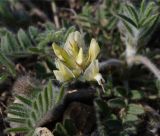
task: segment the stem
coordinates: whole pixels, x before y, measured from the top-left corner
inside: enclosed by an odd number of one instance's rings
[[[57,29],[60,28],[59,17],[58,19],[57,12],[57,8],[54,0],[53,0],[51,4],[53,13],[54,15],[54,21]]]
[[[160,70],[155,66],[156,65],[152,63],[148,58],[141,55],[134,55],[136,56],[129,57],[127,58],[127,62],[131,64],[133,64],[139,62],[147,67],[155,76],[156,77],[157,77],[159,81],[160,79]]]
[[[105,93],[104,84],[100,84],[100,85],[102,89],[103,93]]]
[[[124,63],[120,60],[116,59],[110,59],[106,61],[100,63],[99,68],[100,66],[100,71],[101,71],[110,66],[117,66],[117,67],[123,64]]]

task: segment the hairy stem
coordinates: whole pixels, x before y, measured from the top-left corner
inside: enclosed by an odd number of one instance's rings
[[[60,28],[60,24],[59,19],[57,13],[57,8],[55,2],[56,1],[52,1],[51,5],[52,7],[52,9],[54,16],[53,18],[57,29]]]
[[[116,59],[110,59],[106,61],[100,63],[99,68],[100,66],[100,71],[102,71],[108,67],[111,66],[119,66],[123,64],[124,63],[120,60]]]
[[[129,57],[128,56],[127,61],[129,64],[140,63],[144,64],[155,76],[155,78],[156,76],[159,81],[160,79],[160,70],[155,66],[156,65],[152,63],[147,57],[140,55],[134,55],[136,56]]]

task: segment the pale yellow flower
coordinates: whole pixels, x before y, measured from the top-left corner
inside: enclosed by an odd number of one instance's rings
[[[93,60],[92,62],[85,71],[83,76],[85,80],[90,81],[96,80],[100,86],[104,81],[104,80],[102,76],[99,72],[99,65],[98,60]]]
[[[55,60],[56,68],[57,66],[58,70],[55,70],[53,71],[56,78],[58,80],[61,82],[64,82],[72,79],[76,77],[75,76],[71,70],[64,65],[61,61],[57,60]]]
[[[78,55],[79,49],[80,48],[84,48],[84,41],[83,37],[80,33],[80,32],[77,31],[75,32],[70,33],[68,37],[64,46],[64,48],[71,56],[76,57]]]
[[[88,53],[89,56],[88,61],[91,62],[96,59],[100,51],[100,48],[98,44],[95,39],[92,39],[90,45]]]
[[[60,60],[64,62],[67,66],[72,68],[75,67],[76,67],[76,62],[75,64],[74,58],[73,58],[70,56],[68,54],[64,49],[54,43],[53,42],[52,47],[53,49],[55,54],[59,59]]]
[[[84,48],[84,43],[83,36],[77,31],[75,32],[70,33],[63,48],[55,44],[52,45],[56,56],[58,57],[58,60],[56,60],[56,66],[58,70],[54,70],[55,78],[61,82],[63,82],[68,81],[74,79],[72,78],[77,78],[81,77],[80,79],[86,80],[88,81],[95,80],[100,84],[102,83],[103,79],[100,73],[99,72],[99,67],[98,60],[96,60],[97,57],[100,51],[100,48],[98,44],[95,39],[92,39],[90,45],[88,52],[89,53],[85,53]]]

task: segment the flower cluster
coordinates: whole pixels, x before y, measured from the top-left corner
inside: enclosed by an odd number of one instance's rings
[[[53,44],[52,46],[55,54],[57,57],[57,59],[55,61],[56,66],[58,70],[55,70],[53,71],[56,78],[58,80],[61,82],[69,81],[75,78],[78,78],[82,80],[90,81],[95,80],[101,85],[104,81],[104,80],[99,72],[99,64],[97,59],[96,59],[100,51],[100,48],[98,44],[95,39],[92,39],[90,45],[88,52],[84,50],[85,43],[84,42],[83,36],[80,34],[81,33],[77,31],[75,32],[70,33],[63,48],[59,46],[54,43]]]

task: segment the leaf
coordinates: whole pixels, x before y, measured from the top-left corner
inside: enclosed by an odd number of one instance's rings
[[[127,10],[128,10],[131,15],[131,16],[134,20],[134,23],[135,21],[137,26],[138,26],[139,20],[138,14],[135,8],[131,5],[126,5]]]
[[[143,27],[148,26],[153,23],[151,22],[154,22],[154,19],[155,21],[158,16],[157,14],[155,15],[150,16],[152,17],[147,17],[149,18],[145,19],[144,23],[143,21],[141,25]]]
[[[153,21],[152,19],[152,24],[149,25],[151,26],[147,28],[142,32],[144,33],[141,33],[140,39],[142,39],[148,36],[148,34],[152,34],[155,27],[158,21],[159,17],[158,15],[156,18],[155,17]]]
[[[26,118],[17,118],[19,117],[15,118],[11,118],[9,117],[8,116],[7,121],[19,123],[24,124],[26,122]]]
[[[21,128],[8,128],[4,131],[8,133],[13,132],[17,132],[15,133],[20,132],[28,132],[29,131],[28,128],[24,127],[19,127]]]
[[[28,36],[23,29],[21,29],[18,31],[18,35],[17,33],[18,40],[20,44],[22,50],[26,50],[27,48],[32,46],[31,40],[30,40]]]
[[[138,120],[138,119],[137,115],[131,114],[127,114],[125,118],[124,117],[124,122],[134,122]]]
[[[35,39],[38,34],[38,29],[36,27],[30,26],[28,30],[29,34],[31,39],[34,40],[34,37]]]
[[[44,49],[40,49],[36,47],[31,47],[27,49],[32,53],[38,54],[42,54],[43,53],[44,55],[44,52],[45,54]]]
[[[140,13],[143,14],[145,10],[145,8],[146,0],[142,0],[140,7]]]
[[[156,8],[158,7],[156,7],[154,2],[149,2],[146,6],[144,12],[143,13],[144,17],[148,18],[150,15],[154,15],[152,14],[155,9]]]
[[[64,88],[65,84],[63,84],[60,89],[60,93],[58,97],[57,98],[56,102],[57,104],[61,102],[64,97],[65,93],[65,89]]]
[[[130,18],[122,14],[118,14],[117,16],[122,20],[130,24],[136,28],[137,28],[137,26],[135,22]]]
[[[21,124],[23,126],[28,130],[26,134],[27,135],[29,136],[32,135],[35,129],[43,119],[44,117],[48,115],[47,113],[53,109],[56,104],[55,101],[59,94],[59,92],[55,89],[56,90],[52,90],[52,83],[50,80],[46,88],[42,91],[39,90],[39,94],[35,96],[36,97],[32,100],[29,99],[22,96],[15,97],[21,101],[21,103],[14,103],[10,106],[9,106],[7,110],[10,115],[14,116],[14,118],[12,118],[8,116],[7,119],[8,121]],[[14,130],[18,132],[18,128],[14,128]]]
[[[102,120],[101,119],[101,112],[100,114],[101,110],[99,106],[96,101],[99,101],[99,99],[94,101],[94,106],[96,114],[97,125],[97,129],[100,136],[107,136],[107,133],[104,125]]]
[[[28,110],[24,108],[24,105],[22,104],[17,103],[13,103],[13,104],[8,106],[9,111],[10,109],[13,110],[22,111],[27,113]]]
[[[25,104],[29,106],[33,105],[32,104],[32,101],[27,98],[20,96],[16,96],[17,100],[18,99]]]
[[[76,127],[72,120],[70,119],[65,119],[64,124],[64,126],[67,131],[69,136],[75,136],[76,134]]]
[[[60,136],[69,136],[66,130],[61,123],[57,123],[55,129],[55,130],[58,134]]]
[[[144,98],[144,93],[141,91],[135,90],[131,90],[131,99],[134,100],[140,100]]]
[[[111,111],[110,110],[106,102],[102,100],[98,99],[96,99],[95,102],[98,112],[99,111],[104,114],[106,115],[104,116],[109,116]]]
[[[118,97],[127,97],[128,95],[128,91],[124,88],[119,86],[119,87],[114,88],[113,92],[114,90],[114,95]]]
[[[109,107],[114,108],[121,108],[119,109],[127,107],[126,106],[126,104],[123,98],[116,98],[108,100],[108,102],[107,102]]]
[[[8,70],[13,77],[17,76],[16,75],[16,72],[14,64],[7,58],[4,54],[0,53],[0,63],[4,65]]]
[[[142,106],[137,104],[129,104],[128,107],[128,111],[127,111],[129,114],[138,115],[144,114],[144,110]]]
[[[4,73],[2,74],[4,75],[0,75],[0,84],[4,83],[7,79],[8,75]]]
[[[10,108],[8,111],[7,109],[7,113],[12,114],[19,117],[26,118],[28,117],[28,113],[26,112],[21,111],[17,110],[14,110]]]
[[[10,54],[13,52],[18,52],[19,51],[19,47],[17,41],[15,37],[12,33],[8,32],[9,33],[5,33],[7,34],[1,38],[1,48],[2,52],[3,52],[9,55]]]

